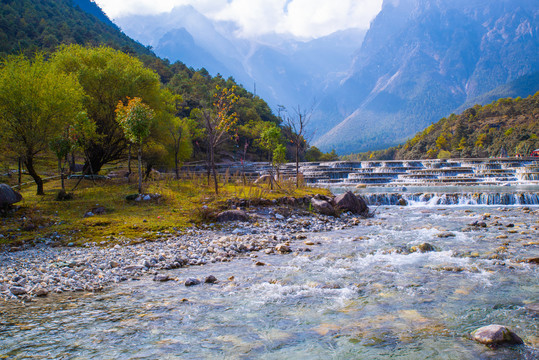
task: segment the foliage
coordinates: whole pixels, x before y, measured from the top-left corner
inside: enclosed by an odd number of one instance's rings
[[[122,101],[119,102],[116,109],[116,119],[122,128],[127,139],[132,143],[138,145],[138,190],[140,195],[142,192],[142,149],[143,141],[149,136],[151,124],[154,117],[154,111],[147,105],[143,103],[139,97],[131,99],[128,98],[128,104],[124,105]]]
[[[10,56],[2,62],[0,73],[0,125],[2,142],[7,141],[24,159],[25,165],[29,173],[35,180],[38,194],[43,194],[43,184],[41,179],[34,169],[34,158],[47,149],[51,139],[58,135],[71,124],[82,109],[83,90],[74,76],[60,72],[53,64],[45,61],[43,55],[37,54],[32,61],[22,56]]]
[[[143,103],[139,97],[131,99],[128,98],[128,104],[124,105],[122,101],[118,102],[116,110],[117,120],[123,130],[126,137],[129,141],[138,145],[142,145],[144,139],[145,139],[149,136],[150,132],[151,123],[154,117],[154,111],[147,105]]]
[[[205,109],[201,112],[206,139],[208,147],[208,168],[212,170],[214,179],[215,193],[218,194],[218,184],[215,166],[215,154],[219,146],[225,139],[225,135],[230,131],[237,121],[237,114],[232,110],[234,103],[238,101],[238,97],[235,93],[236,87],[226,88],[221,88],[217,85],[212,109]]]
[[[104,164],[121,159],[125,156],[127,142],[123,132],[115,120],[115,110],[119,101],[124,101],[128,98],[139,97],[155,111],[157,118],[164,118],[166,113],[172,111],[173,96],[168,91],[162,90],[158,75],[150,69],[145,68],[141,61],[129,55],[108,47],[87,48],[77,45],[62,47],[52,55],[52,61],[66,73],[76,75],[86,94],[84,104],[89,118],[95,122],[98,138],[91,141],[87,145],[86,151],[89,156],[89,164],[92,168],[92,172],[97,173]]]
[[[113,23],[109,21],[95,4],[89,0],[3,0],[0,4],[0,56],[11,54],[25,54],[31,56],[37,51],[51,52],[60,44],[100,45],[105,44],[129,53],[152,54],[147,48],[123,34]]]
[[[442,158],[497,157],[503,153],[502,149],[507,151],[508,156],[527,155],[533,150],[539,147],[539,92],[524,99],[503,98],[485,106],[477,105],[466,110],[460,115],[452,115],[437,122],[415,136],[402,145],[384,150],[352,155],[345,158],[352,160],[380,159],[378,160],[399,159]]]

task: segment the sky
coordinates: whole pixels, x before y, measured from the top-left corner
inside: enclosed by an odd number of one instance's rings
[[[238,37],[253,38],[268,34],[285,34],[303,38],[315,38],[327,35],[339,30],[344,30],[350,28],[368,29],[371,20],[377,15],[381,8],[383,0],[94,0],[112,20],[126,15],[139,14],[154,14],[171,11],[174,6],[192,5],[196,10],[212,20],[232,22],[236,24]]]

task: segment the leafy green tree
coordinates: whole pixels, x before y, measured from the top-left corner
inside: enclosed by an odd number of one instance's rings
[[[118,103],[116,111],[117,115],[117,120],[124,132],[127,139],[138,146],[138,191],[140,195],[142,192],[142,148],[144,140],[148,137],[150,133],[151,123],[154,117],[154,112],[150,107],[143,103],[141,99],[137,97],[129,100],[127,105],[124,105],[121,101]]]
[[[171,141],[169,146],[174,158],[174,166],[176,179],[179,179],[179,163],[189,158],[192,152],[192,145],[190,139],[190,129],[195,126],[188,118],[181,119],[175,116],[168,124],[167,126]]]
[[[45,61],[42,54],[37,54],[32,61],[22,56],[9,56],[0,64],[0,130],[2,134],[2,141],[8,141],[14,149],[22,155],[25,166],[37,185],[37,195],[44,195],[43,182],[34,167],[34,163],[36,156],[45,151],[53,138],[61,133],[75,118],[82,109],[83,90],[74,76],[60,72],[52,63]]]
[[[170,103],[174,100],[171,94],[161,88],[159,76],[153,71],[144,67],[141,61],[129,55],[107,47],[98,47],[94,48],[73,45],[61,47],[52,57],[52,61],[66,73],[76,75],[85,92],[84,104],[89,118],[95,122],[98,136],[87,144],[88,161],[85,165],[86,172],[98,173],[104,164],[124,158],[128,145],[124,133],[116,121],[115,110],[119,101],[137,97],[155,111],[156,118],[160,118],[165,113],[170,111]]]
[[[268,161],[271,165],[270,179],[270,183],[271,189],[273,189],[274,173],[273,171],[276,163],[275,159],[275,155],[281,157],[280,151],[282,151],[281,149],[277,150],[281,145],[284,150],[286,155],[286,149],[282,146],[281,141],[281,128],[274,124],[271,124],[266,130],[262,132],[259,141],[260,145],[266,150],[268,151]]]

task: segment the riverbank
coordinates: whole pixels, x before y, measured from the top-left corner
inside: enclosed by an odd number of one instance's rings
[[[168,231],[161,233],[159,239],[133,244],[117,244],[109,248],[88,243],[82,247],[51,246],[45,242],[39,242],[31,248],[15,251],[4,250],[0,255],[0,297],[4,299],[16,299],[26,301],[36,296],[46,296],[50,293],[57,293],[79,291],[93,292],[102,290],[112,284],[151,276],[157,281],[186,281],[168,276],[166,270],[198,265],[214,262],[226,262],[236,257],[252,257],[255,263],[259,251],[269,254],[301,253],[310,251],[309,247],[315,244],[306,240],[305,233],[321,232],[343,229],[359,224],[360,219],[346,212],[339,217],[332,217],[310,213],[299,208],[271,207],[256,207],[247,211],[252,221],[220,224],[203,224],[172,233]]]

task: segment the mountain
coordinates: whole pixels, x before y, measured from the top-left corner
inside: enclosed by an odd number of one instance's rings
[[[114,19],[116,23],[131,37],[151,46],[157,55],[173,61],[180,61],[194,68],[204,68],[214,75],[218,73],[226,78],[231,76],[247,88],[253,89],[275,109],[280,105],[293,108],[299,105],[308,107],[321,98],[321,94],[336,88],[347,73],[355,51],[359,48],[365,34],[365,30],[351,29],[342,31],[320,38],[306,41],[275,34],[253,40],[238,37],[232,24],[212,21],[190,6],[176,6],[171,12],[154,15],[130,15]]]
[[[526,98],[502,98],[484,106],[476,105],[463,111],[460,115],[453,114],[436,122],[417,134],[403,145],[384,150],[351,155],[346,158],[355,160],[380,159],[408,159],[490,157],[527,155],[535,149],[539,148],[539,91],[535,95],[531,95]]]
[[[400,143],[438,119],[449,114],[470,101],[486,94],[496,88],[539,71],[539,9],[535,1],[489,0],[385,0],[380,14],[374,19],[362,45],[355,57],[350,73],[337,90],[326,95],[322,102],[314,122],[333,125],[329,131],[321,134],[313,144],[324,150],[335,148],[340,154],[384,148]],[[525,88],[514,87],[517,92],[511,95],[526,96],[539,90],[538,78],[531,75]]]
[[[50,51],[60,44],[87,44],[94,45],[103,44],[132,53],[148,55],[152,53],[144,46],[123,34],[116,25],[112,23],[96,4],[89,0],[3,0],[0,5],[0,55],[24,53],[32,54],[39,50],[44,51]]]

